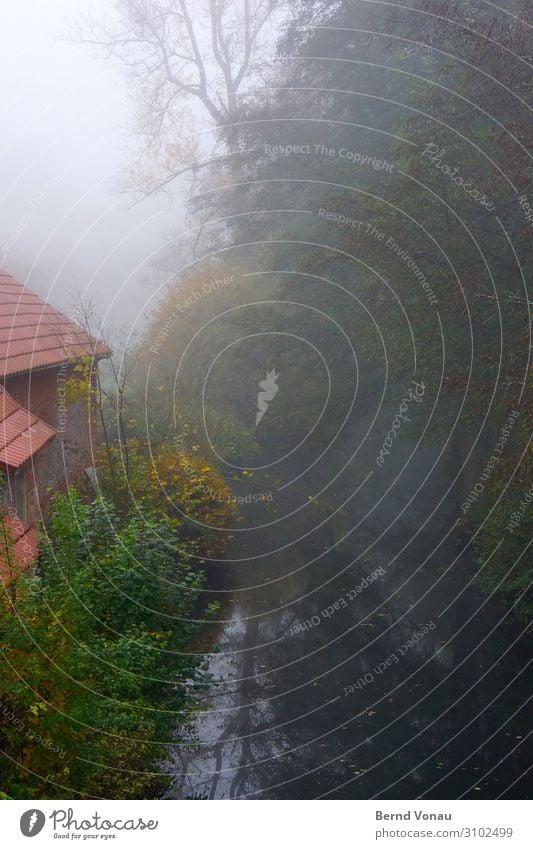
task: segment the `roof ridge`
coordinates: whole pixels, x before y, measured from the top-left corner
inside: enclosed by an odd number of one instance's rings
[[[111,351],[103,340],[93,337],[77,322],[40,295],[17,281],[5,271],[0,270],[0,329],[3,336],[9,335],[0,344],[3,348],[3,354],[0,358],[0,376],[5,379],[16,374],[21,374],[67,362],[78,362],[85,354],[97,360],[111,355]]]

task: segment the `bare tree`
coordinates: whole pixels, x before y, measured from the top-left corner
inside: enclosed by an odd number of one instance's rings
[[[77,378],[82,377],[83,383],[90,395],[90,404],[97,412],[110,475],[113,494],[115,498],[117,481],[113,446],[119,445],[126,479],[129,472],[129,451],[126,402],[125,397],[130,378],[135,370],[140,350],[131,340],[130,332],[125,328],[114,329],[104,333],[102,321],[99,317],[93,302],[78,294],[73,303],[73,310],[76,316],[76,323],[86,334],[89,340],[85,355],[77,368]],[[102,375],[94,356],[94,345],[96,341],[103,343],[112,352],[107,359],[106,376]],[[114,344],[112,349],[110,336],[113,336]]]
[[[272,31],[267,24],[276,11],[284,7],[282,0],[144,0],[113,0],[109,15],[102,19],[90,12],[75,25],[74,40],[92,44],[103,50],[105,58],[117,60],[126,72],[137,107],[134,132],[143,142],[142,156],[127,176],[127,186],[148,194],[169,183],[181,174],[199,168],[198,157],[209,159],[212,153],[195,132],[197,119],[206,114],[231,154],[239,150],[238,120],[240,100],[258,77],[260,54]]]

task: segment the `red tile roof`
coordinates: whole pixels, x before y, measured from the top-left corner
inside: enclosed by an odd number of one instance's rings
[[[110,351],[104,343],[93,338],[66,316],[46,302],[39,296],[16,281],[11,276],[0,270],[0,381],[10,376],[60,364],[66,361],[74,361],[86,355],[99,359],[110,355]]]
[[[6,392],[4,388],[0,386],[0,463],[15,469],[20,467],[56,435],[56,430],[22,407]]]
[[[7,527],[10,539],[9,543],[0,532],[0,582],[7,586],[22,572],[27,570],[37,558],[37,530],[19,520],[4,516],[3,521]]]

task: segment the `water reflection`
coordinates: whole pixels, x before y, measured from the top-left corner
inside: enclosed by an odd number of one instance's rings
[[[391,494],[366,520],[368,508],[378,502],[376,484],[371,482],[339,514],[334,511],[345,499],[355,471],[346,470],[322,508],[311,505],[297,524],[299,541],[294,545],[295,525],[267,527],[254,533],[255,552],[264,553],[249,563],[241,559],[250,541],[238,534],[232,549],[235,560],[211,570],[212,587],[224,587],[224,624],[217,633],[221,652],[211,658],[210,667],[214,680],[195,731],[199,745],[183,750],[168,767],[175,777],[170,797],[209,798],[446,798],[494,798],[500,795],[527,799],[527,724],[530,683],[524,663],[526,634],[505,622],[506,611],[484,598],[471,580],[476,567],[453,519],[453,510],[446,501],[424,528],[442,487],[417,489],[435,455],[424,449],[402,477],[402,491]],[[247,514],[247,522],[261,523],[261,504]],[[315,531],[319,509],[328,523]],[[448,476],[453,479],[453,464],[448,457]],[[393,518],[401,516],[384,535]],[[363,519],[355,532],[345,535]]]

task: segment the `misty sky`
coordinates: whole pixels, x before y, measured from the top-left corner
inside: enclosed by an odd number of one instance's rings
[[[3,268],[59,307],[67,308],[76,289],[86,290],[96,300],[107,321],[132,325],[156,288],[148,263],[150,254],[164,244],[166,234],[182,222],[183,208],[175,204],[171,211],[166,198],[154,198],[136,205],[115,190],[112,174],[128,160],[131,147],[127,126],[131,112],[120,70],[99,60],[88,46],[70,43],[63,37],[69,19],[85,8],[103,5],[85,0],[3,0],[0,36],[1,73],[0,86],[3,109],[0,166],[0,262]]]

